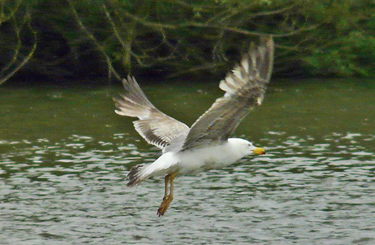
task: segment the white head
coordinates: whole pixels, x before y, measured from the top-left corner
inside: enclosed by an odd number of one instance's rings
[[[265,154],[265,150],[262,148],[255,147],[252,143],[246,140],[238,138],[231,138],[227,140],[238,150],[238,151],[242,156],[253,155],[261,155]]]

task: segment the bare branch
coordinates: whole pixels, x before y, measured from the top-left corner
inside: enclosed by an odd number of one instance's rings
[[[28,26],[30,30],[33,34],[34,38],[34,43],[32,48],[29,53],[23,60],[23,61],[14,68],[13,71],[9,72],[7,75],[0,79],[0,85],[4,83],[5,82],[23,67],[30,59],[34,53],[36,49],[37,45],[37,32],[32,28],[31,23],[30,16],[28,12],[26,14],[25,21],[29,22],[28,23]],[[18,47],[13,58],[11,62],[13,64],[15,61],[18,55],[18,53],[19,47]],[[20,35],[19,32],[21,30],[17,29],[16,31],[17,33],[18,41],[18,45],[21,45]],[[8,69],[9,67],[8,68],[4,70],[4,71]]]
[[[68,3],[73,12],[76,19],[78,23],[81,28],[94,43],[98,49],[99,49],[106,59],[106,60],[108,67],[108,76],[111,77],[111,74],[114,74],[117,79],[120,80],[122,80],[121,79],[120,75],[116,72],[109,57],[106,53],[104,49],[99,43],[92,33],[85,27],[78,15],[77,11],[71,2],[71,0],[68,0]]]
[[[4,22],[10,20],[8,19],[14,18],[15,13],[17,12],[20,6],[23,1],[24,0],[20,0],[18,1],[13,9],[11,9],[10,13],[7,17],[3,10],[6,8],[10,9],[9,6],[9,2],[7,5],[5,0],[1,0],[1,6],[0,21],[0,25]]]

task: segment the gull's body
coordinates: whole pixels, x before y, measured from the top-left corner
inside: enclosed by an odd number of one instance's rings
[[[157,176],[163,176],[167,174],[176,173],[179,175],[192,174],[207,170],[221,168],[232,164],[245,156],[250,154],[254,150],[258,148],[254,147],[248,147],[249,142],[245,140],[236,138],[231,138],[225,143],[210,147],[184,151],[170,152],[165,153],[141,172],[139,178],[142,179]]]
[[[128,186],[133,186],[151,177],[158,176],[165,176],[165,195],[158,211],[159,216],[164,214],[173,199],[173,181],[176,175],[189,174],[216,168],[222,168],[231,164],[248,155],[265,153],[264,149],[255,147],[252,143],[244,139],[230,138],[237,126],[253,107],[261,105],[267,85],[270,79],[273,63],[273,43],[272,38],[263,38],[261,44],[257,47],[251,47],[248,53],[244,55],[240,65],[235,66],[232,72],[227,75],[225,79],[220,82],[220,88],[226,92],[224,96],[217,99],[214,103],[190,128],[183,123],[164,114],[151,104],[133,77],[123,81],[124,86],[128,93],[115,99],[117,109],[116,113],[120,115],[140,118],[134,124],[136,130],[147,142],[160,148],[163,153],[156,161],[146,166],[140,165],[133,167],[128,175]],[[168,194],[168,186],[170,182],[170,194]]]

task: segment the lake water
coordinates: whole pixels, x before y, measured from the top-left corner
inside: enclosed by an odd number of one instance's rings
[[[125,178],[131,166],[141,163],[150,163],[160,155],[159,150],[146,144],[134,130],[130,119],[118,116],[114,112],[112,97],[122,90],[120,86],[63,88],[37,86],[24,88],[5,86],[0,87],[0,218],[0,244],[249,244],[375,244],[375,81],[347,80],[320,80],[272,81],[262,106],[257,108],[245,119],[236,132],[236,136],[245,138],[267,151],[267,155],[242,159],[239,163],[226,168],[175,179],[175,199],[164,217],[158,217],[156,213],[164,193],[164,178],[152,179],[135,188],[127,188]],[[171,82],[158,85],[144,85],[139,81],[152,102],[164,112],[190,125],[222,94],[216,83],[196,84]]]

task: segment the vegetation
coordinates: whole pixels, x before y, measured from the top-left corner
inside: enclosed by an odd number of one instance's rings
[[[213,74],[222,76],[248,47],[250,42],[263,35],[274,35],[277,46],[276,75],[283,76],[374,76],[375,44],[375,2],[371,0],[184,0],[57,0],[53,1],[41,0],[0,0],[0,48],[2,55],[0,59],[0,85],[18,72],[49,76],[95,76],[108,74],[119,79],[129,73],[158,74],[171,76]]]

